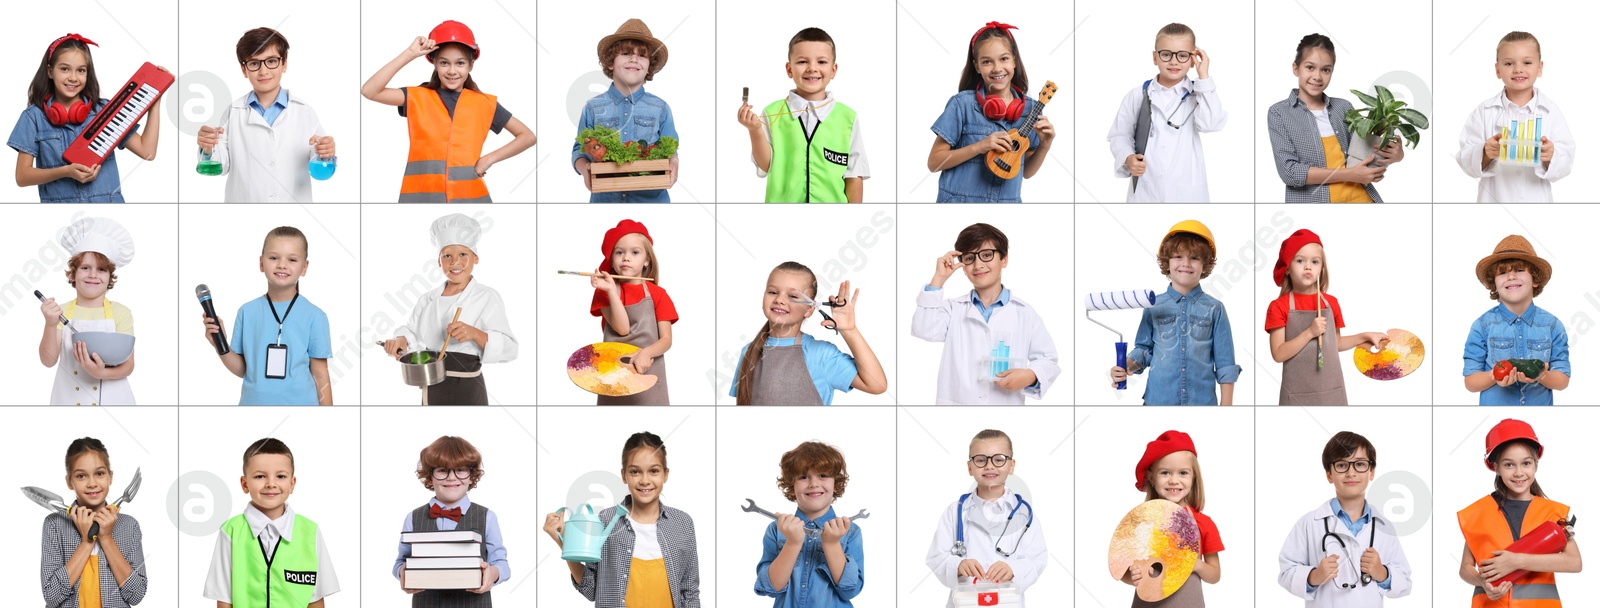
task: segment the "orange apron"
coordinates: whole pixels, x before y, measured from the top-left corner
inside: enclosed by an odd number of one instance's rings
[[[492,203],[486,185],[475,169],[491,126],[497,106],[496,97],[467,89],[462,89],[452,117],[436,91],[422,87],[406,87],[406,111],[410,141],[407,167],[404,174],[399,202],[476,203]]]
[[[1503,550],[1514,541],[1508,524],[1491,495],[1483,497],[1458,513],[1458,523],[1474,560],[1480,563],[1493,556],[1494,551]],[[1561,604],[1554,574],[1547,572],[1530,572],[1513,583],[1510,593],[1498,600],[1490,600],[1481,587],[1475,587],[1472,602],[1473,608],[1560,608]],[[1534,496],[1523,519],[1521,534],[1527,534],[1543,523],[1566,518],[1570,509],[1566,505]]]

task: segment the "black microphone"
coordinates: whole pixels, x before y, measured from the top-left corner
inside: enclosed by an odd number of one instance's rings
[[[195,293],[203,309],[205,315],[214,320],[219,329],[218,333],[211,336],[215,348],[218,355],[228,354],[230,350],[221,320],[216,313],[212,301],[211,293],[205,284],[200,284],[195,289]]]

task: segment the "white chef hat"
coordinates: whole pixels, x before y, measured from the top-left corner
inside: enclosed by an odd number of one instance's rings
[[[432,225],[431,230],[432,241],[438,251],[450,245],[462,245],[475,252],[476,245],[481,233],[481,227],[478,221],[464,214],[456,213],[438,218]]]
[[[133,239],[129,233],[122,225],[108,218],[98,217],[88,217],[73,223],[62,230],[59,243],[69,254],[74,256],[84,252],[96,252],[103,255],[118,268],[122,268],[131,263],[135,251]]]

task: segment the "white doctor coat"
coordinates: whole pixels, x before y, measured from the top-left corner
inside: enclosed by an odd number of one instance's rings
[[[1373,514],[1368,527],[1363,527],[1359,539],[1351,535],[1349,529],[1335,515],[1330,503],[1325,502],[1299,519],[1285,541],[1279,555],[1280,574],[1277,582],[1293,596],[1304,599],[1307,607],[1341,608],[1382,606],[1384,597],[1397,598],[1409,595],[1412,589],[1412,572],[1391,523]],[[1375,582],[1359,587],[1359,562],[1370,540],[1390,574],[1390,587],[1386,592]],[[1318,563],[1329,554],[1339,554],[1339,571],[1335,578],[1307,592],[1308,575]],[[1329,537],[1326,551],[1320,545],[1325,533],[1324,523],[1327,531],[1337,534],[1345,543],[1356,563],[1345,563],[1351,560],[1334,540]],[[1353,589],[1340,588],[1340,583],[1354,583],[1358,586]],[[1376,537],[1372,534],[1371,526],[1376,526]]]
[[[408,324],[397,329],[395,335],[407,338],[410,351],[438,350],[445,340],[445,329],[449,325],[457,307],[463,308],[460,321],[485,332],[488,336],[482,349],[473,342],[450,341],[448,352],[479,356],[482,364],[503,363],[514,360],[518,354],[518,343],[509,326],[505,307],[497,291],[474,277],[460,295],[442,297],[443,283],[437,284],[421,296],[414,307]]]
[[[977,560],[986,571],[995,561],[1004,561],[1013,571],[1013,582],[1022,594],[1034,584],[1048,565],[1048,556],[1040,519],[1035,515],[1031,528],[1026,526],[1030,510],[1027,506],[1019,509],[1006,529],[1007,517],[1017,505],[1016,495],[1008,490],[1002,498],[994,502],[987,502],[973,494],[964,503],[954,502],[940,515],[939,523],[926,557],[925,562],[940,583],[953,590],[958,584],[958,565],[966,559]],[[967,555],[959,558],[950,552],[956,540],[955,524],[959,512],[965,523],[963,532]],[[998,539],[1000,549],[1009,551],[1017,547],[1009,558],[995,551],[997,536],[1002,530],[1006,533]],[[953,608],[952,600],[947,599],[947,608]]]
[[[213,149],[211,160],[220,162],[226,179],[224,202],[287,203],[312,203],[312,181],[308,168],[312,147],[309,141],[312,135],[320,137],[326,135],[314,109],[296,96],[289,94],[287,107],[279,114],[271,125],[256,111],[248,105],[251,94],[247,93],[224,109],[220,125],[224,130]]]
[[[1147,90],[1143,85],[1135,87],[1125,95],[1107,137],[1114,163],[1114,176],[1129,179],[1132,175],[1125,162],[1135,149],[1134,133],[1137,123],[1139,110],[1146,95],[1151,97],[1151,130],[1144,155],[1148,169],[1136,186],[1129,180],[1126,202],[1210,202],[1204,155],[1200,134],[1220,131],[1226,126],[1228,115],[1223,109],[1213,79],[1195,80],[1187,78],[1172,88],[1163,87],[1158,81],[1151,81]],[[1168,116],[1179,128],[1169,126]]]
[[[1533,97],[1527,106],[1519,107],[1508,99],[1504,90],[1475,108],[1464,125],[1459,138],[1459,147],[1456,157],[1458,164],[1469,177],[1479,179],[1477,202],[1554,202],[1551,183],[1572,174],[1576,144],[1565,117],[1554,101],[1535,88]],[[1483,148],[1486,142],[1512,121],[1526,121],[1543,117],[1543,136],[1550,139],[1556,149],[1547,170],[1541,162],[1532,166],[1502,165],[1498,159],[1491,161],[1487,170],[1482,165]]]
[[[940,405],[1024,405],[1024,396],[1040,399],[1060,374],[1057,351],[1043,321],[1033,307],[1012,294],[1008,304],[994,308],[987,323],[971,299],[970,289],[959,298],[944,299],[944,290],[924,290],[917,295],[917,308],[912,317],[912,335],[928,341],[945,343],[937,380],[936,403]],[[1038,388],[1026,388],[1021,391],[1007,391],[982,378],[982,360],[999,340],[1005,340],[1014,355],[1025,357],[1039,384]]]

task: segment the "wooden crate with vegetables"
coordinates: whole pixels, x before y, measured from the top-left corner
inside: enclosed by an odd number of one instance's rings
[[[578,137],[582,151],[591,159],[592,192],[599,193],[666,189],[671,186],[672,179],[668,172],[672,158],[679,146],[675,137],[663,137],[655,143],[640,141],[621,142],[619,131],[601,126],[582,130]]]

